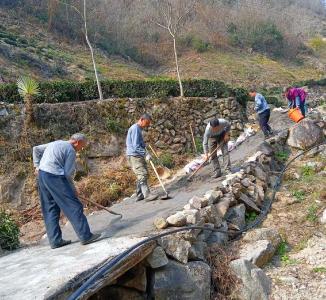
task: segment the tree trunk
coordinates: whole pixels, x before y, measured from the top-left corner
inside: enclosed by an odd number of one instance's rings
[[[98,76],[95,60],[94,55],[93,49],[88,37],[87,25],[86,16],[86,0],[84,0],[84,19],[85,37],[86,41],[90,50],[93,64],[96,80],[98,89],[99,97],[101,101],[103,100],[103,96],[100,82]]]
[[[29,126],[30,126],[33,121],[33,108],[32,97],[30,95],[26,95],[24,100],[25,102],[25,117],[26,131]]]
[[[180,91],[180,96],[183,97],[184,97],[183,85],[182,85],[179,69],[177,53],[176,46],[176,41],[175,36],[173,36],[173,40],[174,50],[175,59],[177,75],[179,83]]]

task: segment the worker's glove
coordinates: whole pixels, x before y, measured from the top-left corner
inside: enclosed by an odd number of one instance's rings
[[[145,158],[146,161],[148,161],[152,160],[152,156],[148,153],[146,153]]]

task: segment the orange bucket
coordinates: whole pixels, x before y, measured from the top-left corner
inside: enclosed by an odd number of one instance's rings
[[[296,108],[290,109],[288,113],[289,118],[296,123],[297,123],[303,119],[304,117],[301,112],[299,108],[297,106]]]

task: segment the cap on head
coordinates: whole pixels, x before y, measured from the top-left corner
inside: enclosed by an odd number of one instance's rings
[[[219,126],[219,120],[220,119],[216,118],[210,121],[210,125],[211,127],[215,127]]]
[[[257,88],[254,86],[253,86],[249,89],[249,93],[253,93],[257,92]]]

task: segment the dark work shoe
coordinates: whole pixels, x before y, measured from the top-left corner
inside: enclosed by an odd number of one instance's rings
[[[83,245],[86,245],[94,242],[98,240],[101,236],[101,234],[92,234],[92,235],[89,239],[85,241],[81,241],[82,246]]]
[[[144,196],[141,194],[142,195],[138,195],[136,198],[136,202],[139,201],[144,200]]]
[[[61,242],[59,244],[55,245],[51,245],[51,248],[54,249],[59,248],[65,246],[69,244],[71,244],[71,240],[61,240]]]
[[[214,178],[218,178],[222,176],[222,172],[220,171],[215,172],[211,177]]]

